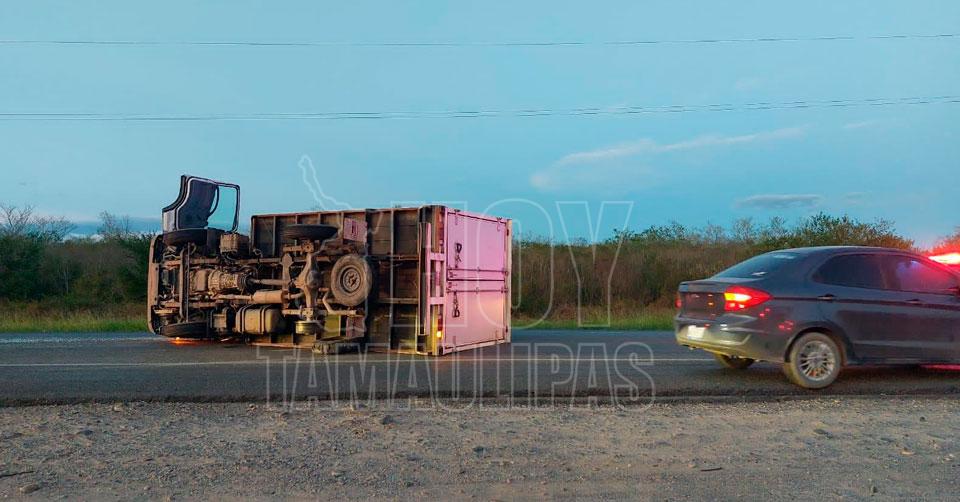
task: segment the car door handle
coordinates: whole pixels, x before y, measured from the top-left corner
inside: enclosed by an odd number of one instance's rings
[[[906,301],[907,304],[913,306],[919,306],[923,305],[923,302],[919,299],[912,299]]]
[[[827,294],[819,296],[816,298],[821,301],[834,301],[836,300],[836,296],[832,294]]]

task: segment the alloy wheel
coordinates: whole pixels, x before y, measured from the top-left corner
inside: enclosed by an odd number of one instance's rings
[[[797,362],[800,370],[806,377],[814,381],[821,381],[830,377],[834,370],[837,363],[836,358],[830,346],[823,342],[818,340],[811,340],[804,345],[800,351]]]

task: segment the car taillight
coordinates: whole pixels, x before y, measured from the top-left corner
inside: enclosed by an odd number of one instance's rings
[[[960,252],[953,252],[955,253],[950,253],[932,256],[928,257],[932,260],[941,263],[941,264],[955,266],[960,265]]]
[[[682,308],[682,298],[680,293],[678,292],[676,295],[675,302],[675,306],[678,310]]]
[[[730,286],[724,293],[724,311],[737,311],[742,310],[759,305],[771,299],[771,295],[763,291],[743,286]]]

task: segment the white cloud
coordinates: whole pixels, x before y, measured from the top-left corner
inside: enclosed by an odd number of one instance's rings
[[[794,127],[739,136],[707,135],[675,143],[661,144],[647,138],[594,150],[569,154],[560,159],[557,163],[561,165],[596,162],[651,153],[653,154],[748,143],[789,138],[803,135],[806,127]]]
[[[807,127],[801,126],[734,136],[724,135],[706,135],[673,143],[660,144],[649,138],[643,138],[635,141],[617,144],[593,150],[572,153],[564,156],[552,165],[533,174],[529,180],[536,189],[549,190],[568,188],[579,188],[587,184],[591,186],[617,184],[623,181],[623,176],[631,176],[631,180],[639,174],[651,174],[652,171],[644,160],[656,155],[711,148],[739,145],[799,137],[805,134]],[[632,166],[626,166],[621,162],[627,159],[633,159]]]
[[[610,195],[617,193],[622,185],[623,180],[630,180],[632,186],[637,187],[636,179],[654,179],[658,174],[645,165],[627,165],[615,164],[613,165],[588,165],[584,166],[566,165],[560,165],[534,173],[530,178],[530,182],[533,187],[540,190],[557,190],[573,188],[581,188],[588,189],[595,193],[604,193]]]
[[[765,209],[812,208],[823,202],[824,197],[817,194],[760,194],[741,199],[735,204],[739,207],[752,207]]]
[[[652,151],[657,148],[657,144],[651,140],[647,139],[642,139],[637,141],[610,146],[600,149],[569,154],[561,158],[556,164],[561,165],[596,162],[601,161],[637,155],[647,152]]]

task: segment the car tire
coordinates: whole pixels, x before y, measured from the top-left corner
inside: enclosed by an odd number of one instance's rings
[[[334,226],[321,224],[293,224],[287,226],[282,229],[281,234],[282,238],[286,240],[324,241],[333,237],[338,233],[338,228]]]
[[[719,363],[726,368],[738,370],[744,370],[751,366],[756,361],[753,359],[727,355],[718,353],[713,355]]]
[[[369,261],[358,254],[348,254],[337,260],[334,265],[331,272],[330,289],[336,301],[344,306],[351,307],[360,305],[366,301],[373,289],[374,277],[373,271]]]
[[[813,332],[802,335],[794,342],[789,351],[786,361],[783,366],[784,373],[792,383],[807,389],[822,389],[832,384],[839,375],[843,363],[842,354],[836,342],[830,337],[822,333]]]
[[[188,338],[192,339],[205,338],[208,336],[208,326],[207,321],[191,321],[179,323],[169,324],[160,327],[160,335],[170,338]]]

